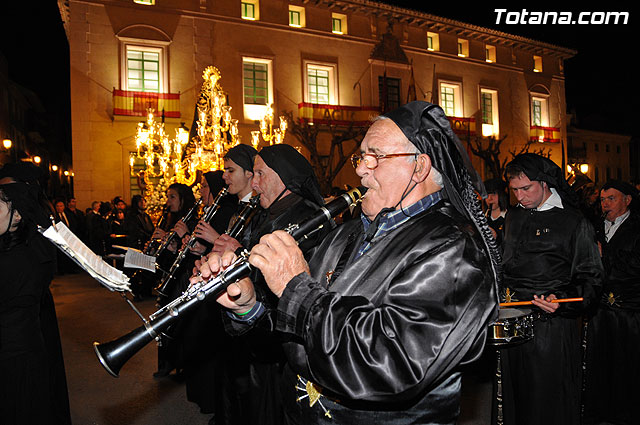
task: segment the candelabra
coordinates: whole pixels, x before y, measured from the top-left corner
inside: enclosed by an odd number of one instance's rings
[[[252,137],[252,145],[257,149],[260,142],[261,135],[263,140],[271,145],[275,144],[279,144],[283,142],[287,128],[287,121],[284,115],[279,117],[280,121],[279,128],[274,129],[274,115],[273,106],[269,105],[264,116],[260,121],[260,130],[251,131]]]
[[[194,144],[190,159],[192,165],[196,169],[204,172],[223,168],[223,157],[227,150],[240,143],[240,137],[238,133],[238,120],[232,118],[231,111],[232,107],[227,104],[227,96],[219,83],[221,75],[216,67],[208,66],[203,73],[204,81],[197,104],[198,117],[197,122],[197,135],[193,140]]]

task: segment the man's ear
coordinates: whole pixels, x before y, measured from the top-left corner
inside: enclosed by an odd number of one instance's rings
[[[416,160],[416,164],[414,173],[412,178],[414,182],[419,183],[423,182],[427,178],[431,171],[431,161],[429,156],[425,154],[419,154]]]

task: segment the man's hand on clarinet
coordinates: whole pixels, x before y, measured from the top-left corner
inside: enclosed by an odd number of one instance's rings
[[[253,284],[249,278],[245,278],[229,285],[224,293],[217,298],[217,302],[226,308],[238,314],[242,314],[248,312],[256,303],[256,296]],[[215,253],[211,253],[201,259],[199,268],[200,276],[195,276],[190,279],[192,283],[202,280],[206,281],[227,268],[235,261],[236,255],[231,251],[227,251],[221,256]]]
[[[294,238],[284,231],[280,230],[264,236],[260,239],[260,243],[254,246],[249,257],[249,263],[255,267],[259,268],[263,275],[270,289],[276,296],[280,297],[289,281],[297,275],[303,272],[309,273],[309,268],[305,259]]]
[[[235,239],[225,234],[223,234],[214,241],[214,245],[212,251],[213,252],[222,255],[224,252],[229,251],[235,252],[239,248],[243,246]]]

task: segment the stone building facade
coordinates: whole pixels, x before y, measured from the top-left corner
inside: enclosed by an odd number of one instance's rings
[[[122,98],[136,104],[141,88],[153,93],[155,104],[163,107],[169,134],[183,122],[190,127],[205,68],[212,64],[220,70],[234,118],[238,118],[240,134],[247,144],[266,105],[273,104],[276,112],[291,111],[294,117],[309,118],[323,114],[325,126],[339,127],[354,116],[402,104],[414,97],[442,105],[462,139],[491,135],[504,141],[500,151],[503,159],[533,140],[541,143],[559,165],[566,157],[566,115],[563,61],[577,53],[568,49],[448,19],[367,0],[57,0],[70,46],[73,157],[76,197],[82,206],[119,195],[129,198],[134,190],[129,168],[129,153],[135,150],[134,137],[139,111],[121,111]],[[349,164],[337,176],[331,185],[357,184],[358,179]],[[489,177],[481,159],[473,159],[483,177]],[[289,133],[284,141],[295,146],[300,143]]]

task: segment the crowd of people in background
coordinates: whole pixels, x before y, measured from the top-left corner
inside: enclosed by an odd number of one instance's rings
[[[132,247],[156,256],[162,269],[153,276],[131,274],[131,287],[138,300],[158,291],[160,307],[179,296],[186,288],[217,272],[240,246],[250,250],[251,275],[230,286],[227,295],[207,303],[162,335],[155,378],[184,373],[188,400],[198,404],[203,414],[213,414],[210,424],[267,423],[325,424],[334,415],[337,424],[376,418],[388,423],[407,417],[421,423],[453,423],[458,415],[461,374],[457,366],[478,361],[485,346],[485,331],[497,314],[497,302],[530,301],[535,331],[524,344],[503,347],[499,422],[513,425],[635,423],[634,403],[640,396],[636,383],[640,376],[640,216],[637,209],[640,185],[611,179],[598,188],[592,181],[570,187],[561,168],[548,159],[532,153],[517,155],[506,167],[505,175],[483,182],[486,195],[481,209],[478,197],[481,182],[439,107],[415,101],[373,123],[352,163],[369,192],[357,210],[351,208],[334,221],[344,226],[324,226],[297,242],[279,230],[319,213],[320,207],[345,191],[335,188],[323,198],[314,171],[306,159],[290,145],[273,145],[258,151],[246,145],[236,146],[225,155],[225,169],[202,175],[200,204],[219,212],[206,218],[192,214],[199,206],[190,187],[176,183],[169,186],[163,217],[154,225],[148,213],[145,197],[134,195],[129,206],[120,195],[109,201],[95,201],[83,212],[74,198],[48,201],[37,183],[37,170],[25,165],[0,169],[0,258],[5,278],[0,306],[0,358],[7,384],[0,387],[0,419],[30,413],[38,424],[55,417],[68,424],[70,416],[55,311],[48,287],[56,265],[58,274],[78,272],[77,266],[50,246],[35,229],[53,221],[63,223],[101,257],[113,253],[116,245]],[[33,375],[38,393],[18,385]],[[315,390],[321,403],[299,403]],[[44,400],[44,409],[32,409],[32,398]],[[445,258],[464,265],[442,267]],[[166,260],[153,245],[166,247]],[[180,249],[190,256],[180,265]],[[430,314],[442,320],[434,327]],[[29,356],[17,355],[28,345]],[[158,283],[172,283],[160,291]],[[179,265],[180,272],[166,274]]]

